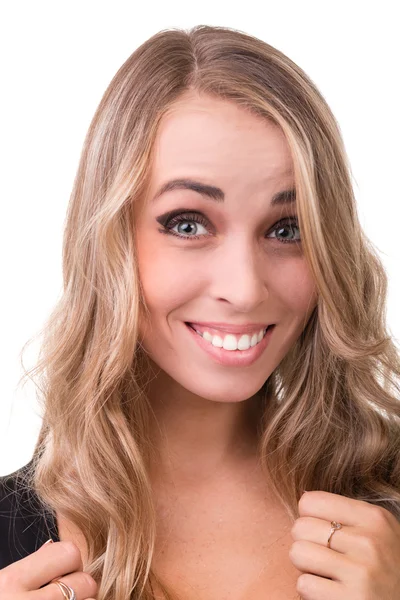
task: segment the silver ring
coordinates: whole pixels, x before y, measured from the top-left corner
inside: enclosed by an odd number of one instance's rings
[[[76,597],[75,591],[70,587],[68,585],[61,581],[54,581],[51,583],[55,583],[58,586],[62,593],[65,600],[77,600]]]

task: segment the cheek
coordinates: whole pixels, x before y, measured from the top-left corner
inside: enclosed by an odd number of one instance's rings
[[[137,242],[137,248],[139,275],[144,295],[148,308],[153,312],[160,312],[166,314],[178,307],[195,293],[196,283],[196,277],[193,266],[188,265],[176,252],[170,252],[153,236],[139,236]]]
[[[303,317],[306,315],[311,315],[318,301],[318,294],[316,286],[310,271],[303,258],[286,264],[285,269],[280,269],[276,276],[271,279],[269,288],[279,300],[289,313]]]

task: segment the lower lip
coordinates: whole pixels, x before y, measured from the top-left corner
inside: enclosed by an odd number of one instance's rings
[[[190,326],[185,323],[186,328],[200,347],[210,355],[217,363],[228,366],[247,366],[253,363],[262,355],[268,344],[274,329],[275,325],[270,326],[260,343],[246,350],[242,350],[230,351],[214,346],[200,335]]]

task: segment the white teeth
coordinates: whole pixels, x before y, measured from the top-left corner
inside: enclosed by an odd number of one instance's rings
[[[213,335],[206,331],[203,333],[195,329],[195,331],[214,346],[216,347],[223,348],[230,351],[237,350],[245,350],[258,344],[263,338],[267,328],[265,328],[256,333],[251,336],[247,334],[242,335],[239,339],[233,334],[226,334],[223,338],[218,335]]]

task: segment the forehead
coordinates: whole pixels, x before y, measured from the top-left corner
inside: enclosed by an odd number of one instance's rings
[[[269,181],[280,180],[292,175],[293,168],[290,150],[283,133],[277,125],[254,114],[232,102],[205,96],[190,95],[181,99],[162,117],[157,134],[154,150],[152,169],[152,187],[159,184],[167,177],[197,175],[217,181],[240,185],[263,184]]]

